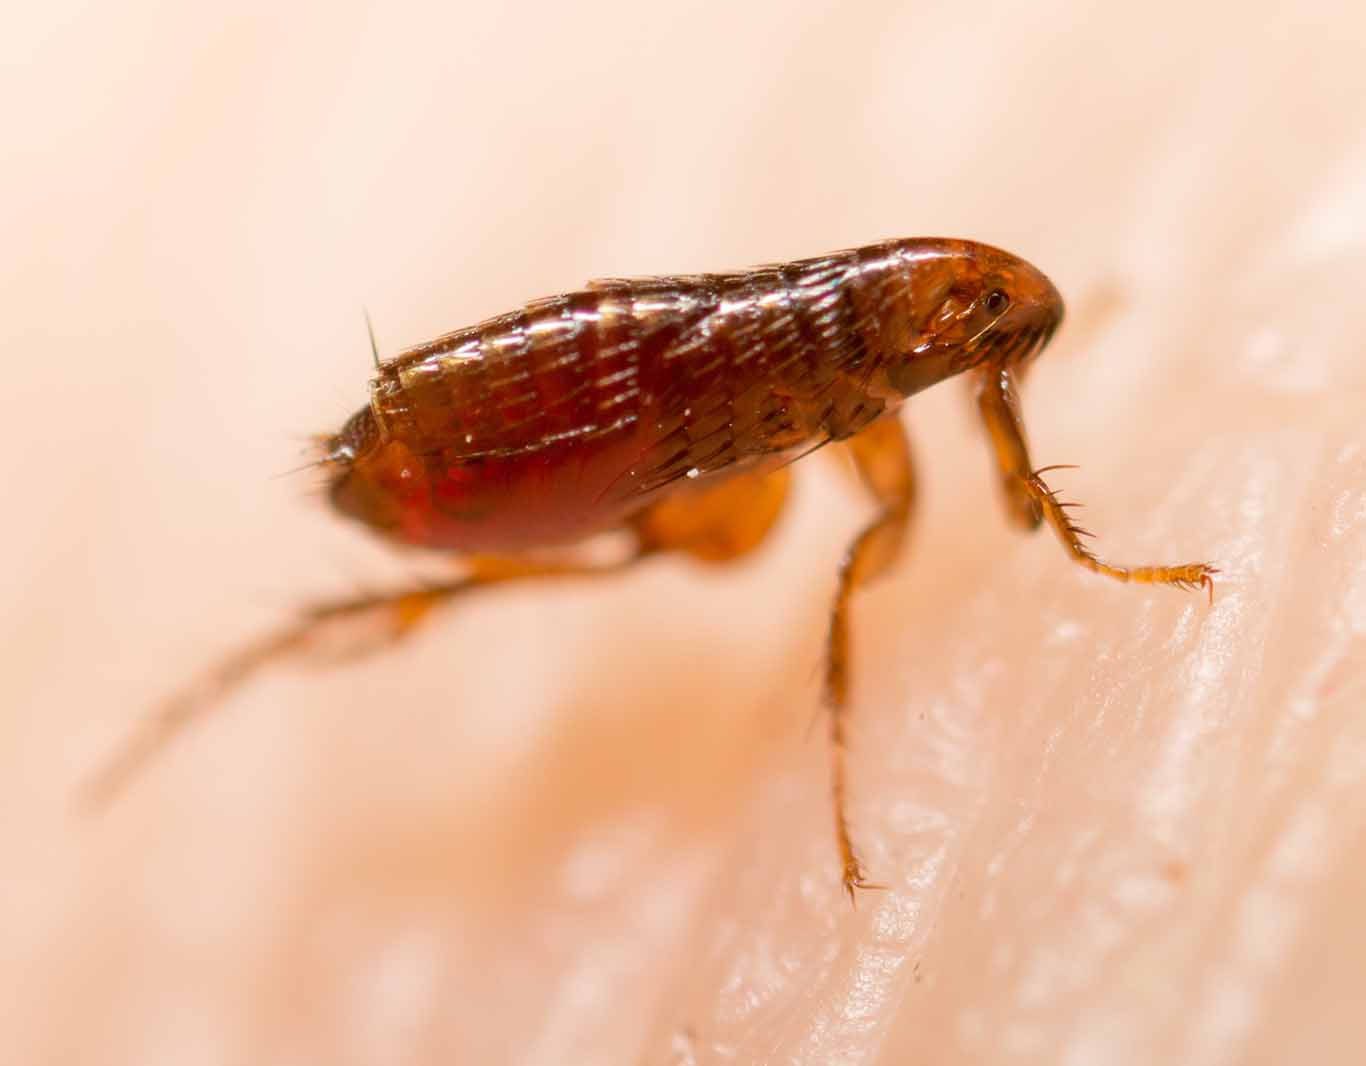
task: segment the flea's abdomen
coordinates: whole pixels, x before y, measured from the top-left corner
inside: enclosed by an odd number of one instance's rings
[[[910,395],[990,354],[973,302],[989,277],[1032,269],[1003,252],[962,241],[910,238],[739,273],[599,282],[582,291],[546,299],[403,353],[380,368],[369,403],[331,443],[333,501],[340,510],[406,543],[463,551],[510,551],[570,541],[617,525],[664,493],[691,490],[854,435]]]
[[[510,552],[575,541],[618,524],[633,507],[604,504],[636,444],[632,433],[610,439],[562,444],[524,453],[447,463],[438,457],[421,455],[397,438],[381,446],[370,458],[333,484],[332,499],[339,509],[408,544],[460,552]]]

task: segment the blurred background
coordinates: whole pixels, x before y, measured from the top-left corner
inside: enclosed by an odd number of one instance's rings
[[[13,1063],[897,1064],[1358,1062],[1364,1040],[1366,820],[1366,16],[1341,4],[822,3],[174,5],[11,4],[0,49],[0,290],[5,340],[0,706],[0,1019]],[[1225,571],[1212,609],[1200,596],[1111,585],[1076,570],[1049,539],[1012,533],[962,390],[947,384],[909,406],[924,496],[908,559],[855,606],[854,819],[871,877],[889,886],[851,910],[838,890],[816,672],[835,563],[868,506],[820,462],[803,464],[797,498],[772,546],[731,571],[663,559],[614,582],[502,590],[443,612],[400,649],[353,664],[277,668],[237,694],[97,819],[72,809],[77,786],[162,695],[222,652],[315,599],[445,571],[447,561],[397,554],[329,515],[309,476],[277,477],[365,400],[368,307],[385,353],[598,276],[728,269],[921,233],[972,237],[1012,249],[1049,273],[1069,301],[1069,323],[1031,375],[1023,402],[1038,462],[1081,464],[1058,479],[1117,562],[1213,561]]]

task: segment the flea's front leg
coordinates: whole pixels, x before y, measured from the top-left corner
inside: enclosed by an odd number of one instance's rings
[[[1011,516],[1017,524],[1031,530],[1046,520],[1074,561],[1089,570],[1123,582],[1168,585],[1183,588],[1207,588],[1212,603],[1214,566],[1204,563],[1126,566],[1114,565],[1097,557],[1082,540],[1093,535],[1073,522],[1068,511],[1078,505],[1062,501],[1041,476],[1059,466],[1034,469],[1030,462],[1011,369],[989,366],[977,371],[978,405],[995,454]]]

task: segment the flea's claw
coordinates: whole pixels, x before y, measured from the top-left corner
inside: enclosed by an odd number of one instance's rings
[[[882,891],[888,889],[887,885],[869,882],[865,880],[861,865],[855,860],[845,864],[842,881],[844,888],[849,897],[851,906],[857,907],[855,891],[860,890]]]
[[[1220,573],[1219,569],[1213,566],[1205,565],[1200,578],[1200,585],[1207,589],[1208,595],[1208,601],[1211,607],[1214,599],[1214,584],[1213,575]]]

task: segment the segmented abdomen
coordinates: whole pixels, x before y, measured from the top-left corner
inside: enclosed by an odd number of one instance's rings
[[[372,402],[382,425],[436,465],[577,466],[579,480],[619,500],[641,499],[676,480],[729,472],[762,458],[849,435],[877,417],[886,407],[877,373],[885,353],[887,309],[906,294],[895,242],[742,273],[596,282],[584,291],[549,298],[404,353],[381,368]]]

